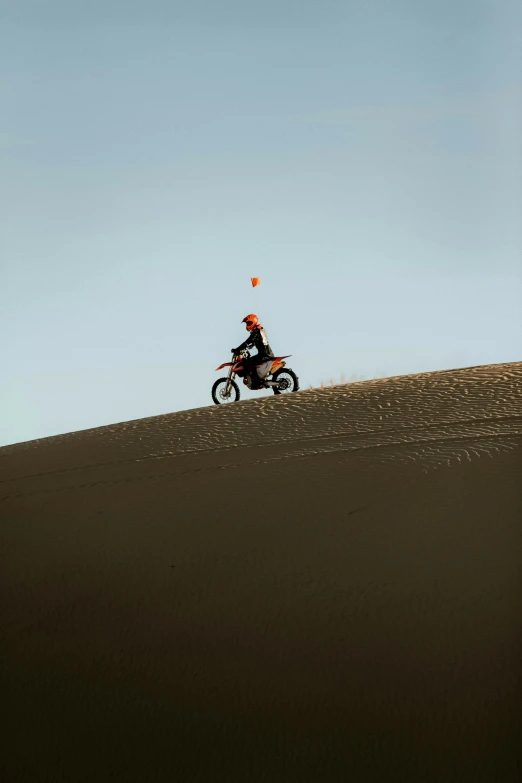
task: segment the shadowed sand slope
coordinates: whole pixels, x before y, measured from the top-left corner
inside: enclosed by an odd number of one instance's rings
[[[366,382],[155,417],[0,449],[2,703],[5,721],[0,771],[4,781],[306,781],[520,781],[521,678],[522,362]]]

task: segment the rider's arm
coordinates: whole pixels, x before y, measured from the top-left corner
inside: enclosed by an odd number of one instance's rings
[[[252,336],[249,336],[242,344],[235,349],[234,348],[234,353],[238,354],[242,351],[248,348],[253,346],[253,341]]]

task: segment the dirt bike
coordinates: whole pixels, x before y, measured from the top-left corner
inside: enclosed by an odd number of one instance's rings
[[[248,372],[245,366],[245,361],[250,358],[250,352],[246,350],[234,356],[232,361],[220,365],[216,370],[217,371],[229,366],[228,376],[220,378],[212,385],[212,398],[215,404],[220,404],[239,401],[240,397],[240,389],[235,380],[236,376],[243,379],[243,384],[252,390],[267,389],[271,388],[276,395],[299,390],[299,379],[291,369],[286,367],[285,359],[290,356],[274,357],[266,361],[262,361],[255,367],[255,373]]]

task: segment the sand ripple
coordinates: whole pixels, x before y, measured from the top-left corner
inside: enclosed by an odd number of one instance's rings
[[[343,458],[356,455],[358,460],[412,462],[425,470],[443,465],[450,465],[514,449],[522,442],[522,362],[385,379],[300,392],[291,396],[249,400],[230,406],[201,408],[0,448],[0,500],[44,492],[132,480],[132,470],[122,475],[121,468],[150,462],[151,468],[140,472],[140,479],[228,468],[247,463],[254,465],[316,456],[327,453]]]

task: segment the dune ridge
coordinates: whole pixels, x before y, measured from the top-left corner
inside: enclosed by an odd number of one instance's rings
[[[0,763],[1,778],[10,781],[211,781],[506,781],[520,780],[522,649],[520,636],[522,512],[522,362],[348,384],[153,417],[0,448],[0,630],[4,670],[5,752]]]
[[[268,450],[286,446],[288,458],[321,452],[392,449],[391,458],[419,459],[424,466],[469,458],[472,450],[487,454],[516,447],[521,432],[522,404],[522,362],[363,382],[300,392],[294,396],[243,401],[233,406],[209,407],[128,422],[0,448],[0,500],[7,498],[11,482],[100,467],[130,464],[147,460],[174,460],[180,457],[232,452],[241,458],[245,449]],[[70,464],[81,441],[83,455],[94,449],[98,459],[93,463]],[[19,464],[32,471],[24,474],[16,471]],[[403,450],[409,443],[416,448]],[[371,454],[372,460],[383,455]],[[401,447],[399,455],[393,446]]]

